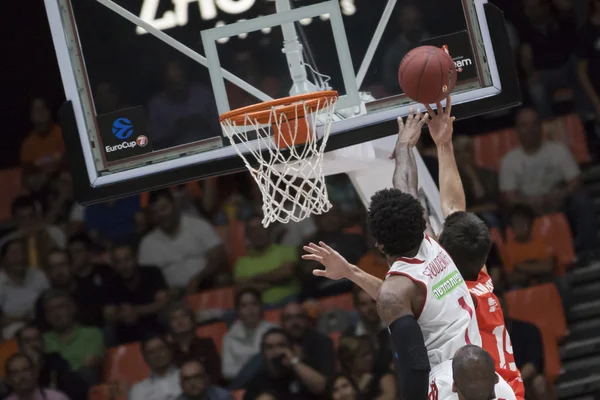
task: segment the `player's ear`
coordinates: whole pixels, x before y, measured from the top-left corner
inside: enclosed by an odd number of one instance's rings
[[[383,245],[381,245],[376,242],[375,245],[378,250],[383,254],[385,255],[384,250],[384,249]]]
[[[453,393],[457,393],[458,392],[456,386],[455,382],[453,382],[452,387],[452,391]]]
[[[495,374],[495,384],[498,384],[499,380],[499,375],[497,374]]]

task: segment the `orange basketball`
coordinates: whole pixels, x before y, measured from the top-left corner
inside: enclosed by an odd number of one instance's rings
[[[445,98],[454,90],[456,82],[456,68],[452,59],[448,53],[442,49],[432,46],[421,46],[410,51],[402,60],[399,67],[398,76],[400,85],[406,95],[411,99],[419,103],[429,104],[433,104]]]

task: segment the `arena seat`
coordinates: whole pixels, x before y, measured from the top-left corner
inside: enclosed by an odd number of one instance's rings
[[[544,238],[554,251],[557,258],[557,269],[556,274],[561,276],[565,274],[568,266],[574,263],[576,258],[572,234],[569,224],[564,214],[560,213],[555,213],[539,217],[535,220],[532,233],[534,238]],[[507,238],[513,238],[514,234],[508,227],[506,232]]]
[[[320,313],[324,313],[337,309],[348,311],[354,310],[354,305],[353,298],[351,293],[347,293],[343,294],[319,299],[319,303],[321,307]]]
[[[146,378],[150,372],[148,367],[144,360],[140,350],[140,343],[136,342],[109,348],[106,354],[104,375],[106,382],[123,382],[130,386]]]
[[[516,131],[510,127],[509,128],[497,131],[482,135],[478,135],[474,137],[475,163],[481,167],[497,171],[499,170],[501,161],[506,153],[519,145]]]
[[[221,321],[216,323],[200,326],[196,330],[196,336],[204,337],[212,339],[220,356],[222,351],[223,336],[227,333],[228,329],[227,325]]]
[[[243,400],[245,394],[245,390],[237,390],[232,392],[233,398],[235,400]]]
[[[5,364],[9,357],[13,355],[18,352],[18,345],[16,339],[11,339],[0,342],[0,377],[5,377]]]
[[[12,168],[10,169],[6,169],[0,170],[0,186],[2,189],[2,196],[0,196],[0,222],[4,222],[9,221],[12,217],[11,207],[14,199],[20,194],[22,189],[21,182],[21,168]]]
[[[128,396],[128,392],[127,388],[125,384],[121,382],[113,382],[113,383],[97,385],[90,388],[88,396],[88,400],[127,400]]]
[[[228,288],[223,288],[205,291],[187,296],[187,301],[191,309],[195,312],[208,309],[230,309],[234,308],[234,297],[235,295],[233,286]]]
[[[548,140],[553,140],[560,141],[567,145],[578,163],[583,164],[589,163],[591,160],[586,138],[585,129],[578,114],[570,114],[551,119],[545,120],[543,124],[544,137]]]
[[[548,283],[527,288],[510,291],[505,294],[505,298],[509,311],[510,317],[519,320],[527,321],[536,325],[541,331],[543,340],[545,363],[545,373],[549,382],[554,382],[560,373],[561,367],[561,363],[558,348],[558,343],[567,333],[567,325],[564,311],[558,290],[554,284]]]

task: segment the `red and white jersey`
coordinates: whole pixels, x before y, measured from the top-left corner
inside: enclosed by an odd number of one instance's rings
[[[493,292],[494,288],[490,276],[482,270],[479,274],[477,281],[466,281],[468,287],[472,295],[476,300],[476,316],[483,345],[482,346],[494,359],[497,373],[511,386],[518,400],[524,400],[524,386],[520,373],[515,364],[510,336],[506,329],[503,312],[498,299]]]
[[[398,258],[391,267],[387,276],[394,275],[406,276],[423,287],[425,294],[425,299],[422,308],[416,317],[422,331],[430,362],[432,368],[445,361],[452,359],[457,350],[468,344],[481,345],[481,339],[475,316],[475,307],[468,289],[460,273],[451,258],[439,244],[426,235],[415,258]]]

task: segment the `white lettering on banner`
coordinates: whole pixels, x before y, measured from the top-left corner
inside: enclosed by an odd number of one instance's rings
[[[463,59],[454,62],[457,69],[463,67],[472,65],[472,60],[470,59]]]
[[[113,146],[105,146],[105,150],[108,154],[108,152],[112,152],[120,150],[127,148],[135,148],[137,145],[136,141],[131,141],[133,142],[126,142]]]
[[[187,25],[189,21],[189,9],[191,4],[196,3],[198,6],[198,11],[202,20],[209,21],[217,18],[219,10],[226,14],[235,15],[244,13],[248,11],[259,1],[274,1],[272,0],[171,0],[167,2],[173,6],[173,9],[165,11],[161,16],[157,15],[161,4],[161,0],[143,0],[139,17],[159,30],[163,31]],[[340,7],[344,15],[352,15],[356,13],[356,7],[353,0],[340,0]],[[142,27],[136,27],[136,34],[141,35],[148,33]],[[165,4],[168,0],[162,0]]]

